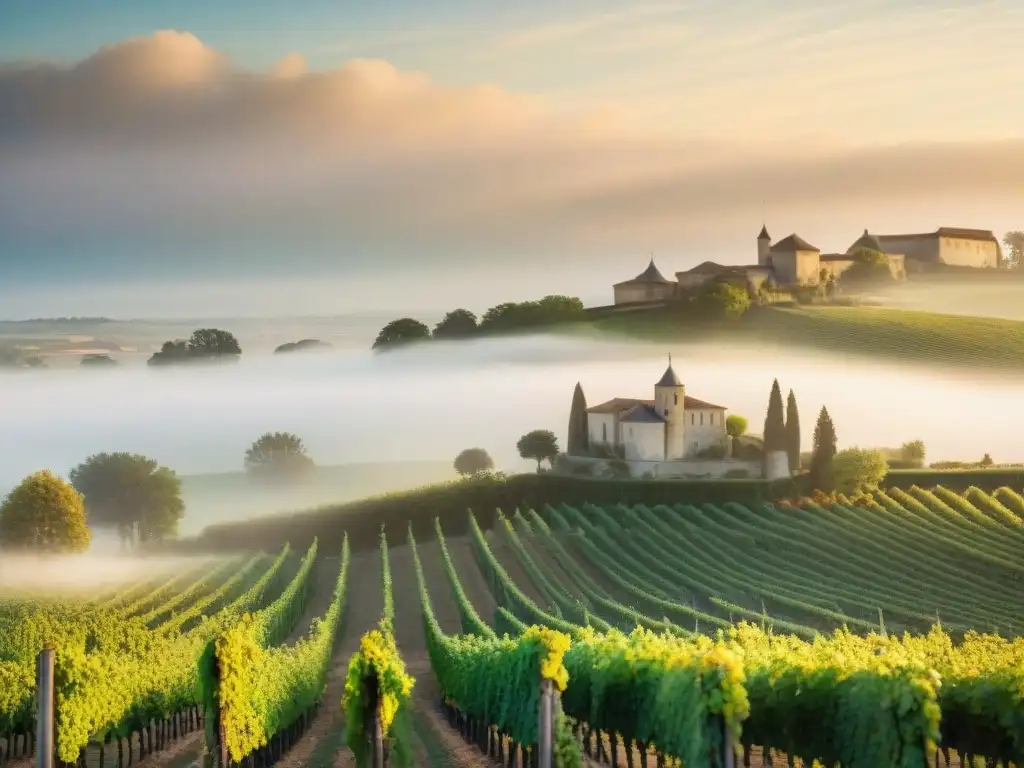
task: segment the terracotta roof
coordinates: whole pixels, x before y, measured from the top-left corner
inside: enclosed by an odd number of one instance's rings
[[[620,421],[628,423],[665,423],[666,419],[662,415],[658,414],[654,406],[641,403],[636,405],[626,413],[620,417]]]
[[[992,231],[966,228],[940,227],[936,231],[928,233],[912,234],[878,235],[878,240],[882,242],[889,239],[901,240],[910,239],[918,239],[923,240],[944,237],[975,240],[999,243],[998,239]]]
[[[794,233],[774,244],[771,248],[772,251],[783,251],[787,252],[804,251],[819,251],[819,249],[801,238]]]
[[[589,408],[586,413],[605,414],[620,414],[640,404],[651,406],[655,406],[655,401],[630,398],[613,398],[613,399]],[[698,410],[727,410],[724,406],[709,403],[687,395],[684,399],[684,408]]]
[[[757,239],[760,240],[766,239],[770,240],[770,236],[766,228],[766,224],[763,224],[762,228]]]
[[[684,396],[684,409],[701,410],[727,410],[724,406],[714,404],[689,396]]]
[[[613,398],[613,399],[587,409],[587,413],[617,413],[628,410],[639,403],[654,405],[654,400],[642,400],[630,398]]]

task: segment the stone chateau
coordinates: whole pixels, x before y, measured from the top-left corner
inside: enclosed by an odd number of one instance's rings
[[[766,283],[773,287],[812,285],[839,275],[854,263],[854,253],[863,247],[886,254],[893,276],[901,280],[909,274],[921,273],[945,267],[987,269],[1001,267],[1001,252],[998,240],[992,231],[941,227],[933,232],[921,234],[877,235],[865,231],[844,253],[824,253],[794,233],[774,243],[764,225],[756,240],[757,263],[749,265],[724,265],[706,261],[688,270],[677,272],[674,281],[663,276],[652,259],[647,269],[634,278],[613,285],[615,305],[665,301],[677,296],[681,291],[694,288],[712,279],[725,278],[745,279],[755,291]]]
[[[718,449],[724,455],[727,449],[726,408],[687,395],[685,386],[673,368],[669,356],[669,366],[654,387],[654,399],[615,398],[587,410],[588,437],[591,445],[606,445],[622,449],[626,461],[668,461],[696,458],[709,449]]]

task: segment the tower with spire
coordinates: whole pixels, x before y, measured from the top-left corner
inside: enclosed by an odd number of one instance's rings
[[[766,228],[764,223],[758,236],[757,240],[758,266],[769,266],[771,251],[771,238]]]
[[[673,368],[671,354],[668,355],[668,366],[660,380],[655,384],[655,409],[665,420],[665,461],[685,458],[684,422],[685,402],[685,386]]]

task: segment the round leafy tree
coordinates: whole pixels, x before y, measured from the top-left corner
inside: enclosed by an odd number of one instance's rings
[[[517,448],[520,456],[524,459],[535,460],[537,464],[537,471],[540,472],[542,461],[552,462],[559,454],[556,435],[548,430],[534,430],[522,436],[517,443]]]
[[[491,471],[494,467],[494,463],[487,451],[481,448],[469,448],[459,453],[454,462],[454,468],[461,476],[476,476]]]
[[[445,316],[436,326],[433,332],[434,339],[454,339],[470,337],[478,331],[477,319],[474,313],[462,308],[448,312]]]
[[[0,541],[7,547],[42,553],[72,553],[85,551],[91,542],[91,533],[86,523],[86,514],[82,496],[71,485],[48,470],[43,470],[27,477],[8,495],[0,508]]]
[[[732,440],[732,452],[734,457],[740,455],[738,438],[746,433],[748,426],[748,420],[744,417],[738,414],[728,415],[726,422],[726,433]]]
[[[268,432],[255,441],[245,453],[244,462],[245,470],[252,478],[272,480],[293,480],[305,476],[315,468],[315,463],[307,454],[302,440],[296,434],[284,432]]]
[[[401,318],[388,323],[379,333],[373,345],[373,349],[385,349],[416,342],[429,340],[431,336],[430,329],[422,323],[412,318]]]
[[[96,526],[116,528],[124,545],[133,546],[138,543],[160,541],[177,535],[179,523],[184,514],[184,504],[181,497],[181,481],[172,470],[143,455],[119,452],[94,454],[71,471],[69,478],[77,491],[83,495],[90,521]]]
[[[242,351],[238,342],[232,333],[218,329],[201,329],[194,331],[187,342],[187,349],[190,357],[199,357],[239,356]]]

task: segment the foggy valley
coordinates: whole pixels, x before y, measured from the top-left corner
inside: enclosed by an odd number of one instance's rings
[[[1024,378],[966,371],[937,371],[844,356],[748,345],[656,344],[629,340],[540,335],[441,343],[377,354],[370,351],[367,330],[322,322],[288,325],[292,338],[315,334],[349,342],[326,351],[276,356],[267,350],[282,334],[277,322],[248,321],[237,328],[245,351],[237,365],[152,369],[140,357],[111,370],[59,369],[21,371],[0,376],[0,396],[5,404],[5,439],[0,450],[0,481],[5,492],[29,472],[48,467],[63,475],[93,452],[130,451],[150,456],[184,476],[183,491],[187,509],[181,532],[194,533],[209,523],[348,499],[454,477],[451,462],[459,451],[474,446],[486,448],[502,471],[530,471],[531,463],[518,458],[515,441],[530,428],[552,429],[563,442],[572,388],[580,381],[591,405],[619,396],[645,397],[671,354],[689,393],[750,419],[750,431],[759,434],[772,379],[795,391],[808,418],[826,404],[844,445],[895,447],[915,438],[926,442],[929,460],[977,460],[987,452],[999,463],[1022,458],[1015,418],[990,418],[990,414],[1017,414],[1024,389]],[[241,473],[243,452],[261,433],[281,430],[299,434],[318,466],[373,464],[372,470],[275,492],[250,488],[241,474],[227,480],[191,476],[218,473]],[[966,398],[982,408],[960,407]]]

